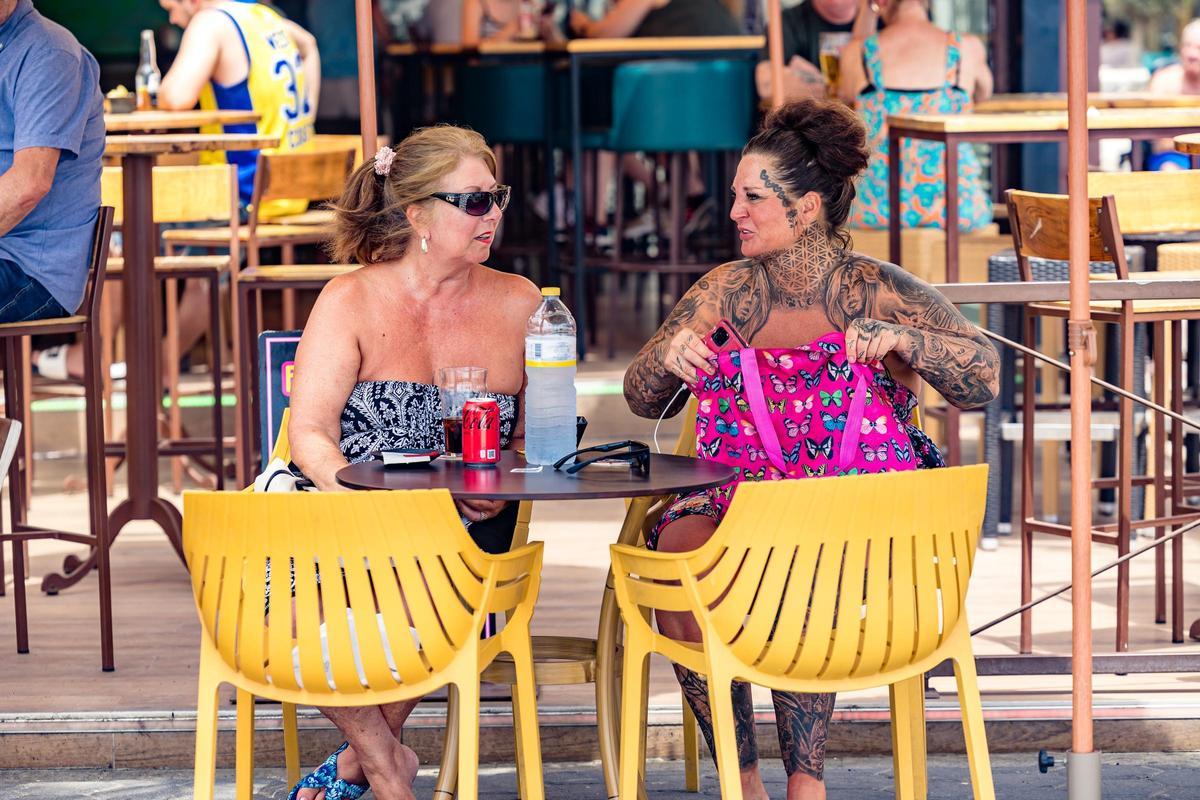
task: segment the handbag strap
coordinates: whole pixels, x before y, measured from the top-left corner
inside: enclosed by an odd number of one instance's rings
[[[785,475],[792,476],[791,470],[783,457],[781,445],[766,403],[755,350],[751,348],[743,348],[740,352],[741,366],[747,400],[766,454],[771,463]],[[873,372],[864,365],[856,363],[850,366],[857,379],[853,397],[847,412],[846,424],[838,454],[838,469],[844,471],[853,460],[862,434],[862,426],[870,385],[873,381]]]
[[[766,404],[757,361],[756,350],[752,348],[743,348],[740,352],[741,366],[744,382],[744,389],[751,412],[768,458],[784,475],[792,475],[783,456],[781,446]]]

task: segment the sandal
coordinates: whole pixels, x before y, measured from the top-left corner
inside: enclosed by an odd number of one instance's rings
[[[344,742],[314,771],[299,781],[289,794],[287,800],[295,800],[300,789],[312,788],[325,790],[325,800],[357,800],[369,789],[369,784],[356,784],[336,777],[338,757],[349,747],[348,742]]]

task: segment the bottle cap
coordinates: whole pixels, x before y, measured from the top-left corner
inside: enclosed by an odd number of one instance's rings
[[[541,291],[542,296],[561,296],[561,291],[559,287],[544,287]]]

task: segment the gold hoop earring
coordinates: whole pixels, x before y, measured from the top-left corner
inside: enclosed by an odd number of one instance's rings
[[[426,237],[422,236],[420,240],[420,248],[421,252],[427,254],[429,250],[428,242]]]

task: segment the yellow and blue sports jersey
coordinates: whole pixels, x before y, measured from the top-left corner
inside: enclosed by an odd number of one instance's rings
[[[256,133],[279,138],[280,146],[263,152],[288,152],[304,149],[310,144],[314,131],[315,99],[308,96],[299,52],[277,12],[252,0],[228,0],[214,7],[228,16],[237,29],[249,63],[248,78],[236,84],[224,86],[212,80],[203,88],[200,99],[201,109],[254,110],[260,115],[258,122],[222,126],[225,133]],[[258,150],[205,154],[203,160],[237,165],[240,200],[248,206],[252,196]],[[258,211],[261,218],[304,212],[308,203],[303,200],[280,200],[267,203]],[[213,126],[204,132],[221,132],[221,126]]]

